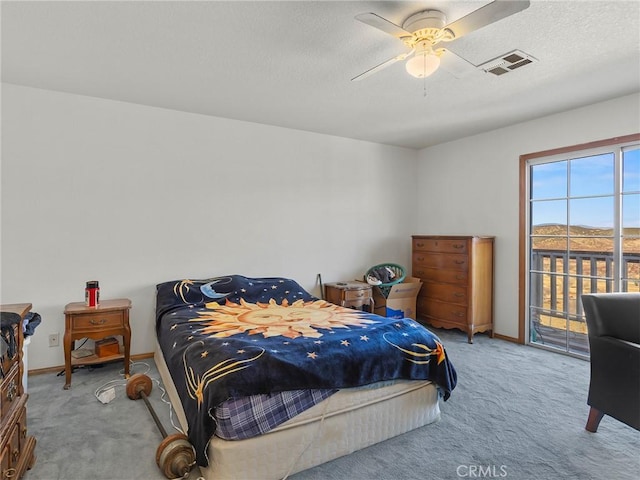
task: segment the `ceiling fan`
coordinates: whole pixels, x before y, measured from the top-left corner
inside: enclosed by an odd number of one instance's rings
[[[397,62],[410,58],[406,63],[406,69],[409,74],[417,78],[424,78],[434,73],[440,66],[457,77],[475,66],[441,45],[441,42],[450,42],[476,30],[526,9],[530,4],[530,0],[496,0],[448,24],[445,14],[438,10],[424,10],[410,16],[399,26],[374,13],[363,13],[356,16],[357,20],[380,30],[401,40],[410,50],[387,60],[354,77],[351,81],[359,81]]]

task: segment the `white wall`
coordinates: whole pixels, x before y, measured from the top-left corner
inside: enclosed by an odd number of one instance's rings
[[[318,296],[316,273],[321,273],[324,282],[360,278],[369,266],[386,261],[409,264],[410,238],[415,226],[417,151],[305,132],[17,86],[2,83],[2,162],[1,275],[0,298],[3,303],[30,302],[43,319],[28,349],[30,370],[64,364],[62,347],[47,347],[47,334],[64,331],[64,307],[67,302],[83,301],[86,280],[100,280],[101,298],[131,297],[132,354],[146,353],[154,350],[155,283],[181,278],[199,278],[236,273],[251,276],[283,276],[295,279]]]
[[[128,297],[132,299],[133,354],[153,351],[154,286],[158,282],[186,277],[196,278],[237,273],[252,276],[287,276],[319,296],[315,275],[320,272],[325,282],[358,277],[372,264],[387,261],[410,265],[410,234],[484,234],[496,236],[496,333],[517,338],[518,316],[519,155],[526,153],[640,132],[640,95],[633,95],[417,151],[336,137],[10,85],[2,83],[2,126],[0,300],[4,303],[31,302],[44,319],[29,347],[29,369],[63,365],[62,347],[47,347],[47,334],[64,331],[64,304],[83,300],[84,281],[99,279],[103,298]]]
[[[573,145],[640,132],[640,95],[635,94],[474,136],[424,149],[420,151],[417,221],[417,234],[480,234],[496,236],[495,281],[495,331],[499,334],[512,337],[518,337],[519,183],[519,155]]]

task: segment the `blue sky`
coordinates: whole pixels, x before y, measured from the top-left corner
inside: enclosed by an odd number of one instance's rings
[[[614,200],[611,196],[614,192],[614,154],[603,154],[563,161],[537,165],[532,168],[531,191],[533,200],[546,200],[533,203],[532,216],[532,223],[536,225],[550,223],[567,224],[567,196],[570,203],[570,224],[609,228],[613,227],[614,219]],[[640,148],[623,152],[623,227],[640,227]]]

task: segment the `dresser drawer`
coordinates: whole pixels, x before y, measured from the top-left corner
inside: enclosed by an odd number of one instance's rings
[[[0,478],[5,479],[10,479],[13,474],[13,471],[10,471],[10,462],[9,464],[10,455],[9,442],[6,442],[3,446],[0,452]]]
[[[417,252],[412,255],[414,268],[425,267],[429,268],[444,269],[462,271],[468,271],[469,263],[468,255],[456,254],[438,254],[436,255]]]
[[[455,303],[461,305],[468,305],[468,295],[466,287],[446,284],[430,283],[425,283],[421,295],[424,297],[437,300],[444,302]]]
[[[419,278],[425,283],[429,282],[446,283],[460,285],[467,285],[468,279],[468,271],[452,270],[445,270],[433,268],[429,268],[415,265],[413,269],[412,275]]]
[[[21,409],[20,415],[17,424],[17,434],[18,438],[19,448],[21,452],[23,451],[26,443],[27,437],[27,423],[26,408],[24,405]]]
[[[8,444],[9,462],[10,467],[14,468],[17,464],[20,457],[20,446],[19,425],[16,423],[12,428],[8,436],[9,440]]]
[[[75,315],[72,316],[72,327],[74,331],[85,330],[90,330],[96,328],[107,328],[124,326],[124,316],[122,311],[115,311],[113,312],[96,313]]]
[[[436,319],[440,319],[444,321],[461,325],[466,327],[467,321],[467,308],[464,306],[441,302],[423,297],[418,297],[417,302],[422,315]]]
[[[0,389],[0,407],[1,417],[4,419],[13,406],[13,405],[17,403],[20,397],[20,384],[19,369],[17,364],[2,381]]]
[[[467,241],[460,239],[435,239],[431,238],[429,239],[413,239],[413,251],[421,251],[437,253],[468,253]]]
[[[7,456],[6,461],[3,457],[3,466],[7,465],[7,468],[11,468],[15,469],[19,463],[26,444],[26,408],[23,406],[20,411],[20,413],[16,423],[12,426],[7,438],[8,440],[6,446],[5,455]],[[0,478],[11,478],[11,476],[3,476]]]
[[[16,349],[13,353],[13,356],[9,357],[8,353],[1,357],[2,367],[2,371],[6,373],[9,371],[14,364],[17,364],[19,357],[19,353],[17,349],[18,339],[18,335],[17,326],[14,325],[13,329],[14,339],[14,344],[16,345]],[[3,333],[3,339],[4,337],[8,344],[10,342],[8,331],[6,337]]]
[[[23,478],[25,470],[31,468],[35,460],[33,453],[36,441],[34,437],[27,437],[26,416],[26,396],[20,398],[19,403],[10,414],[9,424],[3,425],[2,438],[1,436],[2,449],[0,452],[1,479],[18,479]]]

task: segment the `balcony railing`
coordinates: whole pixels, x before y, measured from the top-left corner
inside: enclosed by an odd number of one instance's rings
[[[612,252],[551,250],[533,249],[531,260],[531,274],[530,294],[532,337],[534,342],[556,347],[579,354],[588,355],[588,341],[581,299],[581,295],[587,293],[602,293],[615,291],[614,279],[616,271]],[[621,267],[621,278],[619,291],[640,291],[640,253],[625,253],[622,258]]]

